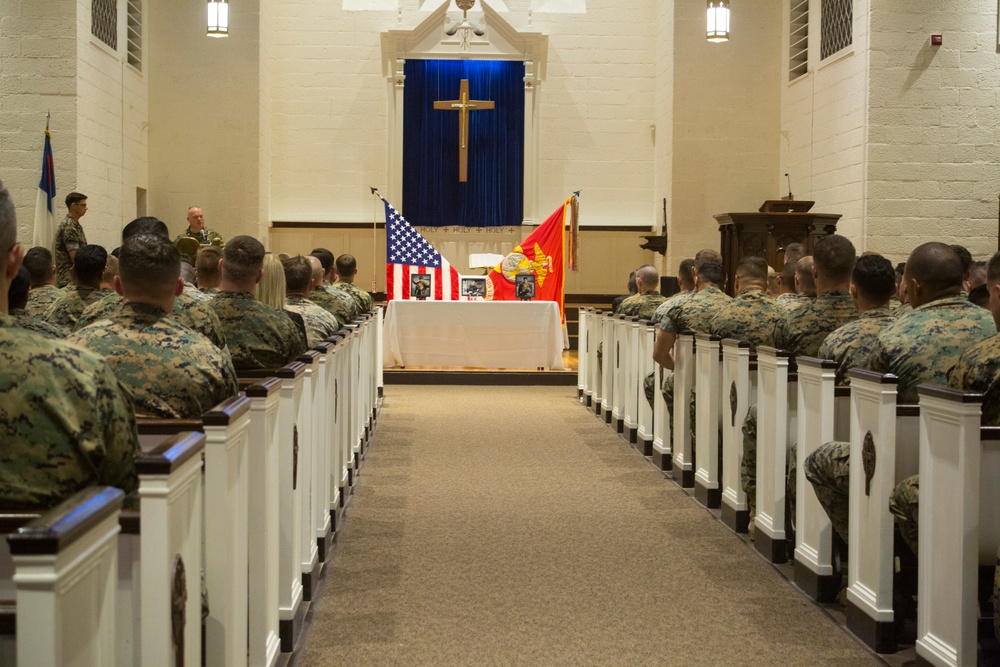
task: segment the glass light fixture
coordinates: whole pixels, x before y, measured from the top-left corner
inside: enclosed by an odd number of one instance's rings
[[[227,37],[229,24],[228,7],[228,0],[208,0],[207,5],[207,35],[211,37]]]
[[[729,40],[730,24],[730,4],[729,0],[708,0],[707,7],[707,40],[710,42],[723,42]]]

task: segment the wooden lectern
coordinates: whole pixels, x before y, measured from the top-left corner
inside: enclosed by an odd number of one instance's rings
[[[755,212],[716,214],[721,236],[721,252],[727,279],[727,293],[733,296],[733,278],[738,264],[744,256],[760,256],[779,273],[783,268],[785,246],[795,242],[802,243],[810,255],[816,238],[835,233],[840,214],[810,213],[813,201],[779,200],[768,200]]]

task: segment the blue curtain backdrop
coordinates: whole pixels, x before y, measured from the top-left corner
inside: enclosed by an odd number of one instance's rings
[[[403,154],[403,215],[412,225],[489,227],[520,225],[523,217],[524,67],[523,62],[460,60],[406,60],[405,67]],[[468,79],[470,99],[495,101],[495,109],[469,112],[468,182],[459,183],[459,112],[434,110],[434,101],[459,99],[461,79]]]

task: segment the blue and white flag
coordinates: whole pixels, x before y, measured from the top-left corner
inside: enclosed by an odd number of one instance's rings
[[[54,210],[54,200],[56,192],[53,154],[51,144],[51,138],[47,121],[45,133],[42,167],[42,172],[37,196],[33,242],[33,246],[40,246],[52,249],[55,233]]]

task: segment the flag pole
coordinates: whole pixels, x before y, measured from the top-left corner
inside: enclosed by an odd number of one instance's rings
[[[372,284],[372,293],[374,294],[377,289],[377,240],[377,205],[373,200],[373,260],[372,269],[373,273]],[[372,194],[377,199],[381,200],[382,198],[376,187],[369,186]]]

